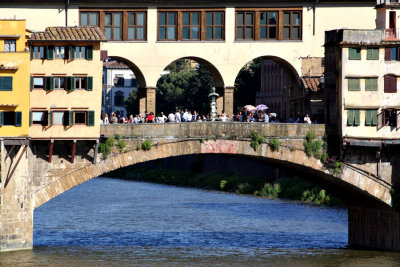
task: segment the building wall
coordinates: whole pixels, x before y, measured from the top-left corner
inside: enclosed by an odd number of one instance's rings
[[[95,110],[95,126],[77,125],[72,126],[54,125],[50,126],[34,125],[30,126],[30,138],[98,138],[100,134],[101,99],[102,91],[102,62],[100,59],[100,43],[79,43],[78,46],[93,45],[93,60],[80,59],[70,60],[57,59],[51,60],[47,60],[35,59],[31,60],[31,75],[50,76],[75,76],[79,74],[87,74],[87,76],[93,76],[93,91],[81,90],[76,90],[72,91],[60,90],[47,91],[43,89],[33,89],[31,92],[31,109],[40,108],[56,111],[58,108],[64,110]],[[58,45],[67,45],[61,43]]]
[[[384,93],[384,76],[387,74],[393,74],[400,77],[400,61],[385,61],[385,50],[383,46],[379,50],[379,60],[366,60],[367,49],[364,46],[361,51],[361,60],[349,60],[349,49],[347,46],[342,48],[341,65],[342,70],[341,85],[341,101],[340,105],[342,113],[341,119],[342,133],[342,137],[357,137],[380,138],[396,139],[400,137],[400,130],[395,127],[385,126],[379,129],[378,126],[365,126],[365,109],[378,109],[379,115],[385,107],[398,109],[400,101],[400,95],[397,93]],[[360,109],[360,126],[347,126],[347,122],[348,114],[347,109]],[[378,91],[365,91],[365,81],[364,77],[374,77],[378,77]],[[348,91],[348,77],[360,77],[360,91]],[[400,88],[400,81],[397,77],[397,88]]]
[[[21,37],[17,38],[10,38],[8,37],[0,38],[0,65],[4,65],[5,68],[12,67],[17,67],[17,70],[0,69],[0,77],[12,76],[13,91],[0,91],[0,105],[17,105],[17,107],[5,107],[0,106],[0,112],[5,111],[22,112],[22,122],[20,127],[12,126],[0,126],[0,136],[15,137],[27,137],[29,133],[29,79],[28,79],[30,71],[29,56],[29,52],[26,48],[26,42],[27,42],[25,26],[25,20],[0,20],[0,35],[17,35]],[[16,52],[4,52],[4,39],[16,39]]]
[[[376,12],[374,8],[374,3],[368,2],[364,4],[319,4],[316,9],[315,34],[313,32],[313,10],[311,4],[284,4],[278,2],[270,4],[254,4],[253,8],[276,6],[303,6],[303,41],[271,41],[265,42],[243,41],[235,41],[235,7],[250,6],[246,3],[238,3],[226,5],[225,16],[225,41],[219,42],[157,42],[157,6],[143,6],[148,8],[147,41],[143,42],[109,42],[104,45],[104,49],[108,50],[108,56],[120,56],[128,59],[136,65],[144,75],[146,86],[155,87],[160,74],[167,65],[177,59],[184,57],[196,57],[204,59],[213,65],[220,73],[222,80],[218,82],[217,86],[233,86],[237,75],[242,67],[251,60],[260,56],[272,56],[281,58],[288,62],[297,71],[297,76],[301,76],[301,61],[299,57],[304,56],[323,57],[324,31],[341,27],[371,29],[375,27]],[[64,9],[64,6],[44,7],[19,5],[0,8],[0,16],[15,16],[28,18],[28,27],[35,30],[44,30],[46,26],[64,25],[65,17],[63,12],[58,13],[58,8]],[[71,5],[68,10],[68,26],[79,25],[79,6]],[[144,5],[132,3],[132,7],[139,7]],[[172,6],[174,4],[160,4],[158,8],[164,5]],[[220,2],[214,5],[220,7]],[[111,6],[105,3],[103,7]],[[113,3],[112,8],[118,7]],[[99,3],[93,6],[99,7]],[[213,6],[207,5],[207,9]],[[191,3],[184,6],[191,6]],[[88,4],[84,7],[92,6]]]

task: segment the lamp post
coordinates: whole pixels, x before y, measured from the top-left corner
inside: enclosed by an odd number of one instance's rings
[[[217,107],[216,98],[220,96],[214,91],[216,91],[215,87],[212,87],[212,92],[207,96],[211,98],[211,120],[214,121],[217,117]]]
[[[111,89],[111,112],[114,112],[114,90],[113,90],[118,82],[118,77],[116,76],[114,76],[113,83]]]

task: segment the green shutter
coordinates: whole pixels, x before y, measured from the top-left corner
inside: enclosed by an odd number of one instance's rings
[[[88,126],[94,126],[95,124],[95,112],[93,111],[88,111],[87,127]]]
[[[66,90],[70,90],[70,91],[74,90],[75,83],[74,81],[74,77],[72,76],[68,76],[70,77],[66,77]]]
[[[34,77],[30,77],[30,91],[34,90],[33,89]]]
[[[3,124],[4,118],[3,112],[0,111],[0,126],[4,125]]]
[[[348,109],[350,110],[347,110],[347,125],[349,126],[353,126],[354,122],[354,113],[352,109]]]
[[[349,48],[349,59],[352,60],[360,60],[361,58],[361,48]]]
[[[379,58],[379,48],[373,47],[375,48],[367,48],[367,60],[378,60]]]
[[[68,124],[69,126],[73,126],[74,124],[74,112],[73,111],[69,111],[69,117]]]
[[[50,76],[46,76],[45,79],[45,90],[49,91],[54,89],[54,78]]]
[[[30,109],[29,114],[29,126],[32,126],[32,112]]]
[[[86,82],[87,82],[86,86],[86,90],[91,91],[93,90],[93,78],[94,77],[91,76],[87,77]]]
[[[87,46],[86,49],[86,59],[89,60],[93,60],[93,46]]]
[[[30,60],[34,59],[33,58],[34,52],[34,48],[31,44],[29,48],[30,48]]]
[[[54,58],[54,47],[52,46],[46,46],[46,59],[51,60],[55,59]]]
[[[372,118],[371,113],[372,110],[365,110],[365,126],[371,126],[372,122]]]
[[[15,126],[20,127],[21,127],[22,123],[22,112],[18,111],[19,112],[15,112]]]
[[[348,90],[351,91],[360,91],[360,79],[358,78],[348,78]]]
[[[368,91],[377,91],[378,89],[378,79],[376,78],[366,78],[365,81],[365,90]]]
[[[12,91],[12,79],[14,78],[10,77],[0,77],[0,91]]]
[[[377,126],[378,124],[378,110],[371,110],[371,120],[372,118],[371,126]]]
[[[49,119],[48,117],[49,125],[50,126],[54,125],[53,124],[53,111],[50,111],[49,114]]]
[[[48,111],[45,111],[43,115],[43,119],[42,124],[44,126],[49,126],[49,115]]]
[[[66,126],[70,125],[69,124],[69,111],[64,111],[63,121],[63,125]]]
[[[69,59],[74,60],[75,58],[75,47],[73,46],[69,46]]]
[[[359,109],[355,109],[354,112],[354,126],[359,126],[360,124],[360,111]]]
[[[71,82],[71,86],[70,90],[72,90],[72,92],[75,88],[75,77],[73,76],[70,77]]]

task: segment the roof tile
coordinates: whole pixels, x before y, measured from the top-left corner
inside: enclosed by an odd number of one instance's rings
[[[91,26],[77,26],[73,27],[49,27],[43,32],[33,32],[31,36],[31,41],[106,41],[106,39],[99,27]]]

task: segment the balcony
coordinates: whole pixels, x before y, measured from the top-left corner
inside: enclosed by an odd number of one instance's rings
[[[383,41],[400,41],[400,29],[398,28],[389,28],[391,29],[386,29],[384,30],[384,34]]]

